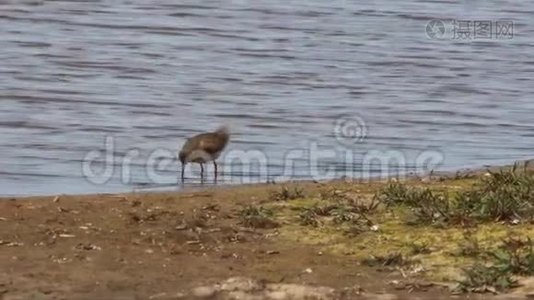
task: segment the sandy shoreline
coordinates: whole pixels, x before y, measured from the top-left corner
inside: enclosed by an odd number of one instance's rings
[[[406,275],[406,271],[362,265],[363,258],[374,252],[376,237],[390,238],[397,228],[387,224],[393,217],[388,214],[379,214],[371,218],[380,230],[349,236],[340,233],[344,225],[335,225],[326,217],[322,226],[314,227],[302,225],[302,211],[314,203],[328,202],[324,196],[369,201],[387,183],[382,180],[364,182],[336,180],[328,182],[298,182],[216,187],[174,192],[136,192],[116,194],[66,195],[38,197],[7,197],[0,201],[0,299],[190,299],[197,286],[204,286],[205,291],[217,296],[231,277],[242,277],[240,285],[255,285],[254,292],[263,289],[278,295],[296,290],[312,293],[327,293],[326,299],[406,299],[414,297],[448,299],[451,294],[446,284],[422,274]],[[459,172],[437,173],[421,178],[407,178],[407,184],[439,189],[448,188],[457,190],[469,185],[486,172],[486,168]],[[247,224],[242,211],[251,208],[264,207],[274,212],[273,221],[259,226]],[[460,229],[432,230],[430,235],[443,234],[454,237]],[[511,228],[501,226],[490,229],[500,234]],[[421,237],[427,229],[419,228]],[[285,194],[298,193],[295,197]],[[523,230],[516,226],[511,230]],[[446,253],[445,249],[434,253]]]
[[[219,185],[207,184],[204,186],[198,184],[178,190],[172,190],[166,189],[174,186],[170,185],[163,187],[151,187],[128,191],[118,192],[107,192],[101,193],[95,192],[91,192],[80,194],[67,194],[61,193],[42,195],[14,195],[0,196],[0,201],[5,200],[28,200],[45,199],[68,196],[87,197],[116,196],[132,194],[158,194],[199,192],[207,190],[220,189],[234,189],[244,187],[268,186],[274,183],[251,183],[249,184],[225,184]],[[459,178],[464,178],[478,176],[486,173],[489,171],[495,171],[512,168],[513,164],[508,165],[490,165],[471,168],[461,168],[456,170],[446,171],[433,171],[429,173],[416,175],[412,173],[402,176],[401,180],[441,180]],[[388,178],[373,177],[368,179],[351,178],[318,181],[309,179],[301,180],[294,180],[287,182],[274,182],[275,185],[294,184],[330,183],[335,182],[369,183],[374,182],[387,181]],[[530,170],[534,170],[534,159],[516,161],[515,163],[520,169],[526,166]]]

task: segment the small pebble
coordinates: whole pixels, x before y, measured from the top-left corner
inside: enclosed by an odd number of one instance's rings
[[[216,292],[215,288],[207,286],[203,286],[195,288],[192,291],[193,296],[200,298],[210,298],[214,296]]]
[[[76,237],[75,235],[71,234],[59,234],[59,237],[64,238],[72,238]]]
[[[163,292],[162,293],[156,294],[149,297],[149,299],[157,299],[162,298],[168,295],[166,294],[168,293]]]

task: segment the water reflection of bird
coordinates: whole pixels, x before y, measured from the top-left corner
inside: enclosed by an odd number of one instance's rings
[[[187,163],[199,163],[201,167],[201,178],[203,178],[204,168],[203,164],[213,160],[214,167],[215,181],[217,178],[217,165],[216,160],[227,145],[230,137],[230,133],[227,126],[223,126],[212,132],[199,134],[188,139],[187,140],[179,153],[179,159],[182,164],[181,177],[182,183],[184,180],[184,170]]]

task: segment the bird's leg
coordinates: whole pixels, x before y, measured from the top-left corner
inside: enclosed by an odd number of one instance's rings
[[[214,180],[217,181],[218,173],[217,168],[217,164],[215,160],[213,161],[214,167]]]
[[[201,178],[203,178],[204,168],[203,164],[201,163],[200,162],[201,172]]]
[[[184,182],[184,175],[185,163],[182,163],[181,176],[181,180],[183,184]]]

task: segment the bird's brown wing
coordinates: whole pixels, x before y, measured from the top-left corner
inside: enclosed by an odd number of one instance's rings
[[[225,140],[216,135],[208,135],[210,136],[206,136],[200,140],[199,145],[199,149],[201,149],[210,154],[214,154],[223,150],[226,144]]]
[[[191,152],[197,148],[198,147],[198,143],[199,141],[193,138],[188,138],[190,139],[187,139],[183,146],[180,152],[183,153],[187,154]]]

